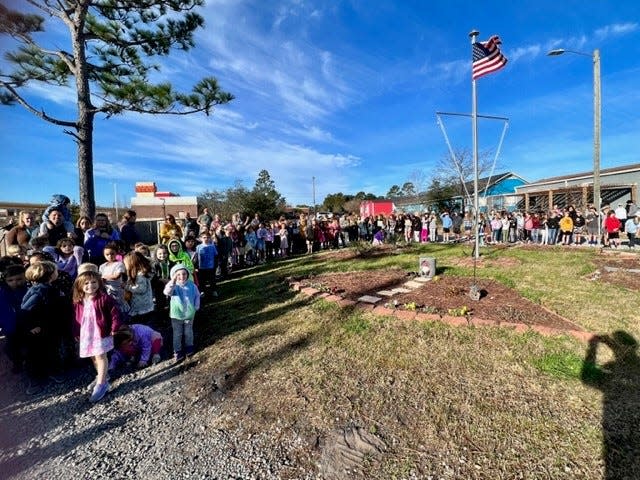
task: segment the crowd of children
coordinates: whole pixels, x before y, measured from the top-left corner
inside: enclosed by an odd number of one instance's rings
[[[96,370],[96,377],[90,386],[90,400],[97,403],[109,390],[109,371],[128,361],[141,367],[160,361],[160,351],[163,341],[160,331],[169,321],[173,331],[174,358],[177,363],[193,353],[193,322],[200,303],[200,293],[193,279],[193,265],[170,260],[153,262],[139,251],[132,251],[120,256],[117,245],[107,243],[103,253],[106,261],[99,266],[89,262],[81,263],[70,274],[50,253],[37,252],[28,257],[26,265],[19,257],[4,256],[0,260],[0,327],[5,338],[6,351],[14,373],[24,372],[28,378],[27,394],[39,393],[49,380],[60,384],[66,372],[73,370],[76,358],[90,358]]]
[[[193,323],[202,298],[217,297],[216,278],[226,277],[230,270],[296,254],[309,254],[325,248],[338,248],[358,240],[379,244],[391,241],[417,242],[454,241],[472,238],[474,221],[470,214],[451,212],[363,217],[352,215],[330,218],[312,218],[302,213],[297,219],[262,220],[257,213],[252,220],[235,215],[227,223],[206,210],[196,219],[186,218],[183,237],[174,236],[180,227],[170,214],[161,229],[161,243],[152,247],[135,240],[135,212],[127,211],[122,228],[130,230],[127,242],[120,241],[118,229],[110,224],[106,215],[97,213],[94,228],[82,216],[73,234],[66,198],[55,196],[55,204],[45,211],[41,231],[49,242],[40,242],[37,236],[30,241],[32,251],[27,255],[20,245],[9,245],[9,255],[0,259],[0,330],[5,337],[6,352],[16,373],[24,371],[28,378],[27,394],[37,393],[49,381],[60,382],[77,358],[91,358],[97,375],[90,385],[90,400],[97,403],[109,390],[110,372],[127,363],[141,368],[160,361],[165,336],[172,335],[173,361],[180,362],[194,353]],[[480,230],[483,243],[523,242],[549,244],[594,244],[600,226],[605,244],[619,246],[620,232],[625,231],[631,247],[637,245],[639,216],[628,209],[626,223],[620,222],[621,209],[606,210],[600,218],[591,207],[583,213],[570,206],[541,214],[494,212],[480,216]],[[35,232],[37,228],[25,224],[24,231]],[[33,219],[33,213],[22,217]],[[83,235],[84,241],[73,241]]]
[[[28,254],[19,249],[0,259],[0,332],[5,338],[5,349],[14,373],[26,375],[27,382],[26,394],[39,393],[49,382],[62,383],[77,367],[78,359],[90,358],[95,370],[95,378],[89,386],[90,402],[100,401],[110,389],[110,374],[126,363],[141,368],[160,361],[165,337],[173,335],[173,359],[178,363],[194,353],[193,323],[200,304],[201,293],[196,283],[199,275],[204,292],[213,297],[216,293],[217,249],[207,231],[199,238],[170,238],[167,245],[159,245],[154,251],[139,241],[130,250],[120,241],[103,242],[110,233],[92,236],[92,255],[82,246],[76,244],[69,233],[66,218],[55,221],[67,232],[56,241],[55,246],[39,244],[36,237]],[[99,242],[103,244],[101,252],[94,250]]]

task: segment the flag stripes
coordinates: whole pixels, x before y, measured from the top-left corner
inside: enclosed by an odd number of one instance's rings
[[[475,80],[485,75],[499,70],[507,64],[507,58],[501,52],[499,47],[501,43],[499,36],[495,35],[485,42],[477,42],[473,43],[472,79]]]

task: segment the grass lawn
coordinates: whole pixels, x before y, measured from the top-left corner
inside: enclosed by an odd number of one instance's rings
[[[609,340],[614,331],[624,331],[627,338],[640,339],[640,293],[588,278],[595,269],[596,251],[585,249],[483,249],[482,268],[477,269],[477,276],[493,278],[590,331],[601,334],[595,362],[585,362],[588,345],[567,336],[549,337],[494,327],[454,327],[435,322],[402,321],[394,317],[383,317],[291,291],[287,277],[341,271],[359,272],[396,267],[415,272],[419,255],[435,256],[442,275],[473,275],[473,270],[460,261],[471,254],[469,246],[427,244],[372,258],[343,259],[327,254],[299,257],[262,266],[220,284],[220,299],[205,306],[199,318],[197,336],[202,345],[201,363],[190,372],[192,392],[204,392],[210,402],[223,402],[225,415],[210,420],[213,426],[246,435],[277,430],[279,435],[297,436],[305,440],[292,461],[296,468],[327,473],[325,461],[332,433],[356,427],[383,442],[380,448],[358,458],[348,478],[388,479],[397,478],[573,478],[640,478],[640,367],[636,349]]]

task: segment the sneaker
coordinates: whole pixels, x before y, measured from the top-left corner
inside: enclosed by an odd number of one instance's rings
[[[97,382],[97,376],[88,386],[87,388],[89,392],[93,392]],[[110,380],[110,375],[107,375],[106,380],[107,384]]]
[[[94,388],[90,397],[90,401],[94,403],[100,401],[106,394],[110,390],[110,385],[108,381],[101,384],[96,384]]]
[[[179,363],[185,360],[185,357],[183,353],[181,352],[178,352],[174,353],[174,363]]]
[[[191,358],[193,356],[194,352],[194,347],[186,347],[185,352],[186,352],[186,356],[187,358]]]
[[[31,380],[30,378],[27,388],[25,392],[28,395],[34,395],[40,393],[43,389],[43,384],[41,381],[35,380]]]
[[[157,364],[161,361],[161,357],[160,354],[154,354],[151,361],[152,365],[156,365]]]

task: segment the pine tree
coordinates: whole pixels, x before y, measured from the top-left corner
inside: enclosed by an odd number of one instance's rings
[[[65,50],[36,40],[44,30],[45,19],[39,15],[11,10],[0,3],[0,33],[11,36],[18,44],[17,49],[4,55],[14,69],[10,72],[0,71],[0,101],[4,104],[19,104],[43,120],[62,127],[76,141],[79,178],[79,193],[81,212],[93,218],[95,211],[95,198],[93,172],[93,137],[94,119],[99,113],[109,117],[128,111],[141,113],[183,115],[201,112],[207,115],[212,113],[214,106],[227,103],[235,97],[221,90],[216,79],[211,77],[201,79],[188,94],[175,91],[170,83],[152,83],[149,74],[160,69],[150,59],[169,55],[173,49],[188,50],[194,46],[193,37],[195,31],[204,26],[204,19],[193,10],[204,4],[202,0],[29,0],[28,4],[53,21],[60,22],[68,29],[70,50]],[[28,97],[25,87],[32,82],[63,86],[75,89],[76,119],[67,119],[54,117],[35,105]]]

